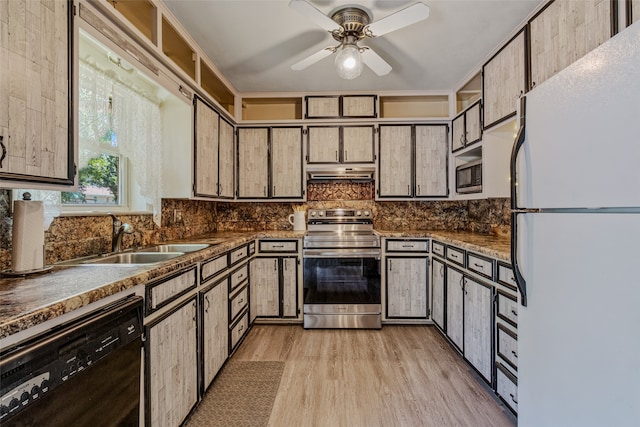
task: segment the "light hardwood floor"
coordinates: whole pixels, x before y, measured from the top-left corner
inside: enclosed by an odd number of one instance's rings
[[[494,426],[515,426],[515,419],[485,386],[481,384],[472,370],[432,326],[384,326],[382,330],[304,330],[301,326],[255,325],[232,358],[239,360],[258,361],[285,361],[286,365],[270,419],[269,426],[386,426]]]

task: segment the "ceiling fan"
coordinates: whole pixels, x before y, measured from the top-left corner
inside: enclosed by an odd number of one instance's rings
[[[419,2],[375,22],[371,23],[371,16],[363,7],[356,5],[349,5],[339,8],[329,16],[326,15],[305,0],[291,0],[289,6],[301,14],[309,18],[325,30],[329,32],[339,44],[335,46],[329,46],[290,66],[292,70],[302,70],[332,54],[337,53],[335,62],[338,75],[345,79],[353,79],[360,75],[364,63],[379,76],[383,76],[389,73],[392,68],[387,62],[368,46],[357,46],[360,40],[377,37],[421,21],[429,17],[429,8],[426,4]]]

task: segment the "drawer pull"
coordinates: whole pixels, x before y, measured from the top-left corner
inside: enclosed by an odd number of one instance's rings
[[[242,324],[238,330],[238,332],[242,332],[244,328],[244,324],[243,326]]]
[[[515,350],[514,352],[513,349],[511,352],[515,358],[518,358],[518,356]]]
[[[518,402],[513,394],[514,393],[510,393],[510,397],[512,401],[516,404],[518,404]]]
[[[518,314],[517,313],[515,310],[511,310],[511,312],[513,315],[517,317]]]
[[[242,280],[244,277],[244,273],[240,274],[238,277],[237,275],[238,280]]]
[[[476,263],[474,263],[474,266],[478,268],[483,269],[483,265]]]
[[[284,248],[284,245],[272,245],[273,248]]]
[[[412,248],[415,246],[412,244],[408,244],[406,245],[402,245],[403,248]]]
[[[244,299],[240,299],[237,304],[240,305],[244,302]]]

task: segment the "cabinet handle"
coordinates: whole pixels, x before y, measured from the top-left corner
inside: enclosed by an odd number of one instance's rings
[[[2,152],[0,156],[0,168],[2,168],[2,163],[6,156],[7,152],[6,147],[3,141],[3,137],[4,136],[0,135],[0,146],[2,150]]]
[[[389,260],[389,271],[392,271],[392,260]]]
[[[277,195],[276,194],[276,187],[274,184],[273,189],[273,196]]]
[[[285,271],[288,271],[288,264],[287,259],[283,259],[283,266]]]
[[[335,154],[335,160],[337,163],[338,159],[338,152],[336,149]]]
[[[517,351],[512,350],[511,352],[514,357],[517,358],[518,358],[518,356],[516,352]]]
[[[218,195],[219,193],[219,195],[222,194],[223,190],[223,185],[219,183],[218,185],[219,187]]]
[[[348,152],[346,149],[344,152],[345,161],[349,160],[348,159]]]
[[[277,259],[274,259],[274,271],[277,271]]]
[[[412,194],[409,192],[411,191],[410,189],[410,185],[407,185],[407,195],[408,195]]]
[[[510,393],[510,397],[512,401],[516,404],[518,404],[518,402],[515,397],[512,393]]]
[[[417,195],[421,195],[421,189],[419,184],[417,187]]]
[[[459,140],[460,144],[464,145],[464,134],[461,134],[460,138]]]
[[[266,198],[267,195],[267,190],[265,185],[263,188],[263,193]]]
[[[474,266],[478,268],[483,269],[483,265],[477,264],[479,263],[474,263]]]
[[[208,295],[206,295],[205,298],[205,300],[207,304],[205,310],[206,313],[207,311],[207,314],[210,306],[210,303]]]
[[[441,265],[440,268],[440,274],[443,278],[444,276],[444,265]]]
[[[462,290],[464,291],[464,277],[461,277],[461,278],[459,283]]]

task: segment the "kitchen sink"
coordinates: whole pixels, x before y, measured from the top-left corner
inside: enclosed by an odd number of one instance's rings
[[[190,243],[180,244],[161,244],[146,248],[143,249],[144,252],[155,252],[159,253],[176,252],[182,252],[184,253],[193,252],[208,248],[208,247],[212,245],[205,243]]]
[[[129,252],[103,255],[86,259],[72,261],[67,263],[62,263],[65,265],[123,265],[151,264],[166,261],[179,256],[184,255],[184,252],[175,251],[173,252]]]

